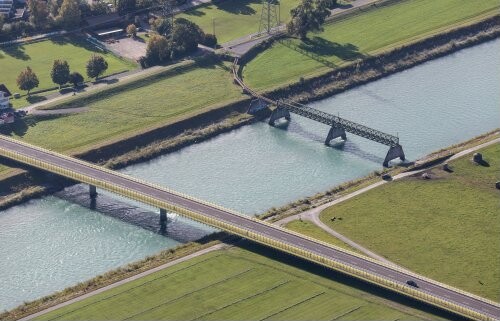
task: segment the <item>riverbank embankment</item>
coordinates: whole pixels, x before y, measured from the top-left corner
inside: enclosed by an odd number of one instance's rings
[[[497,38],[500,34],[500,16],[496,16],[474,24],[451,30],[443,34],[436,35],[351,64],[334,70],[326,74],[265,93],[275,99],[287,96],[302,102],[309,102],[330,96],[412,67],[422,63],[471,46]],[[73,155],[77,157],[113,168],[119,168],[132,164],[142,162],[155,157],[210,138],[222,133],[262,119],[265,115],[256,117],[245,114],[250,98],[239,100],[226,105],[171,124],[140,133],[130,137],[107,143]],[[44,182],[44,175],[35,171],[18,170],[9,172],[2,180],[0,191],[3,195],[0,199],[0,208],[5,208],[22,202],[32,197],[40,196],[67,185],[67,181],[63,183],[54,181],[48,186]],[[259,50],[263,50],[268,43],[252,52],[242,60],[248,60]]]

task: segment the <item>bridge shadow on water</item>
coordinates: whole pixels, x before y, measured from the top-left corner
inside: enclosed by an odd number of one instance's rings
[[[368,293],[379,297],[384,300],[391,300],[386,304],[389,306],[394,306],[394,303],[402,305],[403,312],[407,306],[450,320],[460,321],[469,319],[451,313],[422,302],[413,299],[397,293],[369,283],[352,277],[325,267],[277,250],[246,240],[235,243],[238,247],[263,256],[275,261],[288,265],[324,278]]]
[[[122,221],[139,227],[168,237],[178,242],[185,243],[197,240],[205,236],[210,233],[188,223],[176,216],[167,214],[167,220],[166,225],[162,226],[160,219],[159,211],[155,213],[131,204],[126,203],[116,198],[100,193],[95,199],[89,198],[88,186],[79,184],[67,188],[54,194],[57,198],[76,204]]]
[[[349,133],[347,133],[347,139],[345,142],[337,143],[333,140],[330,147],[348,153],[352,154],[362,159],[378,164],[382,164],[385,159],[381,157],[363,150],[355,143],[349,140]],[[329,130],[329,128],[325,125],[324,137],[318,134],[310,131],[299,124],[299,123],[292,121],[288,122],[284,121],[280,121],[275,127],[275,128],[287,131],[292,132],[304,138],[323,144],[325,140]],[[385,148],[385,145],[381,147],[381,148]]]

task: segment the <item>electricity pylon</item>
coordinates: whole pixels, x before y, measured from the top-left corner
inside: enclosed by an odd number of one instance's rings
[[[269,35],[274,27],[278,27],[280,24],[280,5],[279,0],[263,0],[261,15],[259,30],[259,33],[267,32]]]

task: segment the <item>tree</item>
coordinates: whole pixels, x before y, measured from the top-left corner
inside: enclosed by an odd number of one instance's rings
[[[69,77],[70,71],[67,61],[59,60],[55,60],[51,71],[51,78],[53,82],[59,85],[59,89],[64,84],[65,84],[69,81]]]
[[[0,33],[1,35],[4,23],[4,15],[0,15]]]
[[[87,75],[91,78],[95,78],[96,81],[100,75],[108,68],[108,64],[104,58],[102,56],[93,54],[87,63],[86,67],[87,73]]]
[[[302,2],[295,8],[291,10],[291,21],[287,25],[288,34],[300,36],[301,40],[307,38],[307,32],[312,31],[322,31],[322,25],[330,13],[328,6],[330,0],[302,0]]]
[[[78,84],[83,82],[84,80],[83,76],[80,73],[76,72],[72,72],[69,76],[69,82],[72,83],[75,88],[78,87]]]
[[[151,29],[160,35],[162,35],[166,37],[170,35],[172,30],[172,25],[170,19],[159,18],[157,19],[150,19],[150,23]]]
[[[215,48],[218,42],[216,36],[212,34],[205,34],[204,39],[203,38],[202,44],[208,47],[212,47]]]
[[[146,61],[149,66],[164,62],[169,60],[171,53],[170,44],[168,40],[164,36],[152,34],[147,43],[146,56]]]
[[[43,1],[33,0],[29,0],[28,5],[30,12],[30,17],[29,19],[31,23],[35,25],[38,29],[43,29],[47,26],[49,15],[49,9],[47,3],[48,2]]]
[[[137,31],[137,27],[133,24],[131,24],[127,26],[126,30],[127,34],[133,37],[134,38],[136,37]]]
[[[118,0],[117,9],[119,14],[122,15],[127,14],[125,13],[131,12],[136,10],[136,0]]]
[[[91,6],[90,7],[90,14],[95,16],[99,15],[103,15],[109,13],[109,9],[107,3],[102,1],[103,2],[99,1],[100,2],[93,2]]]
[[[64,0],[59,11],[59,14],[56,20],[58,24],[62,26],[67,29],[75,28],[79,26],[81,21],[81,12],[79,4],[76,0]]]
[[[197,50],[198,43],[202,43],[205,37],[204,33],[199,26],[192,22],[183,18],[179,18],[175,20],[172,32],[171,38],[171,42],[172,58],[180,57],[178,56]]]
[[[59,12],[63,2],[63,0],[48,0],[48,8],[52,17],[57,17],[59,14]]]
[[[34,88],[38,87],[39,83],[38,77],[36,75],[32,70],[30,67],[28,67],[20,73],[16,81],[19,89],[22,90],[27,90],[28,96],[30,95],[30,91]]]

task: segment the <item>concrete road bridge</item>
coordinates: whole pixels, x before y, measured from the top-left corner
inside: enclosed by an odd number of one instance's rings
[[[388,167],[390,161],[396,158],[399,158],[404,161],[405,157],[403,149],[399,142],[398,137],[354,122],[289,100],[273,100],[262,95],[253,90],[244,84],[238,73],[238,59],[235,60],[232,67],[234,82],[241,86],[244,92],[254,97],[249,108],[250,113],[267,108],[272,105],[277,107],[272,112],[269,122],[270,125],[274,126],[276,121],[281,118],[291,121],[290,112],[330,126],[330,128],[324,144],[329,145],[332,140],[340,137],[345,141],[347,137],[345,132],[349,132],[358,136],[389,146],[389,149],[383,162],[383,166]]]
[[[429,304],[475,320],[500,320],[500,308],[499,304],[402,269],[308,237],[255,218],[246,216],[220,206],[185,195],[161,186],[156,185],[77,159],[19,141],[0,134],[0,156],[5,158],[68,178],[77,182],[89,184],[91,197],[95,197],[97,188],[104,189],[160,209],[160,220],[165,219],[167,209],[194,220],[293,255],[351,276]],[[407,285],[408,280],[415,281],[418,287]]]

